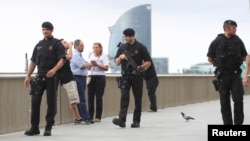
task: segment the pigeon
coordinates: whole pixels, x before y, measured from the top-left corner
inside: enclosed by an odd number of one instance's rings
[[[182,117],[187,121],[192,120],[196,119],[190,116],[185,115],[182,111],[181,113]]]

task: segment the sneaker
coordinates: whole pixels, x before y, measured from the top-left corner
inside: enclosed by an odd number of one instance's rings
[[[131,124],[131,128],[139,128],[140,127],[140,123],[139,122],[135,122]]]
[[[26,130],[24,134],[28,136],[31,136],[40,134],[40,130],[37,128],[32,128],[32,127],[28,130]]]
[[[83,119],[79,119],[78,121],[77,118],[74,122],[75,125],[80,124],[83,122]]]
[[[101,122],[101,119],[97,118],[96,119],[95,117],[94,122]]]
[[[120,126],[122,128],[126,127],[125,122],[123,120],[116,118],[114,118],[112,122],[113,122],[113,124]]]
[[[91,119],[87,119],[83,121],[88,125],[91,124],[94,124],[94,121]]]

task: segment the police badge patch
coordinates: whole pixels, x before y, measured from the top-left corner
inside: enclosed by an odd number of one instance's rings
[[[138,54],[138,50],[134,50],[136,51],[133,53]]]
[[[43,47],[38,46],[37,49],[38,50],[39,50]]]
[[[53,50],[53,46],[49,46],[49,50]]]

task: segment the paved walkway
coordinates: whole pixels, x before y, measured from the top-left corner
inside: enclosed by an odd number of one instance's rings
[[[45,137],[42,135],[44,129],[41,129],[41,134],[37,136],[25,136],[23,131],[4,135],[0,135],[0,141],[66,141],[153,141],[151,140],[158,141],[207,141],[207,124],[222,124],[219,102],[218,100],[214,101],[206,102],[173,107],[163,109],[159,109],[156,113],[143,112],[142,115],[141,128],[138,129],[130,128],[130,125],[132,120],[132,116],[130,113],[127,118],[127,128],[120,128],[112,124],[112,119],[115,117],[109,117],[102,119],[102,122],[91,125],[74,125],[73,123],[55,126],[52,131],[52,137]],[[250,97],[249,95],[244,98],[245,108],[245,119],[244,124],[250,124]],[[186,122],[181,115],[181,111],[195,118],[195,120],[190,121]]]

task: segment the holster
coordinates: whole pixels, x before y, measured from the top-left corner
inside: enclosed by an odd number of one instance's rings
[[[36,87],[38,82],[37,81],[36,79],[32,79],[31,81],[30,79],[30,84],[31,90],[30,91],[30,95],[33,95],[35,90],[35,86]]]
[[[121,77],[117,77],[116,79],[118,87],[119,88],[121,88],[121,80],[122,82]]]
[[[30,80],[30,87],[31,85],[30,95],[41,95],[43,92],[44,84],[44,80],[42,79],[32,79],[34,80]]]
[[[213,83],[215,90],[218,91],[219,89],[218,83],[217,79],[213,79],[212,83]]]
[[[212,82],[216,91],[220,90],[219,89],[219,86],[218,81],[221,75],[222,75],[222,71],[224,70],[220,69],[217,68],[214,73],[215,75],[215,79],[212,80]]]
[[[117,80],[118,88],[122,89],[127,88],[129,88],[128,79],[128,77],[118,77]]]

